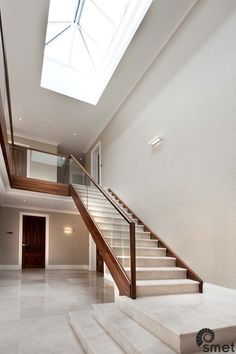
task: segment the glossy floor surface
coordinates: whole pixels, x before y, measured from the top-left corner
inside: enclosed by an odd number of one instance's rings
[[[114,301],[114,289],[110,282],[105,280],[100,274],[95,272],[64,270],[52,270],[48,271],[40,270],[27,270],[23,271],[0,271],[0,354],[79,354],[84,352],[70,327],[68,319],[68,312],[73,311],[91,309],[91,305],[97,303],[106,303]]]

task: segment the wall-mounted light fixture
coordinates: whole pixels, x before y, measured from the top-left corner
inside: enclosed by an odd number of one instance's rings
[[[148,142],[148,145],[152,148],[156,147],[163,139],[162,137],[158,136],[154,138]]]
[[[65,234],[69,234],[68,235],[73,233],[73,228],[68,226],[65,226],[64,229],[63,228]]]

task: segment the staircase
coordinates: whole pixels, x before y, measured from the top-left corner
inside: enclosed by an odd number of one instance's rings
[[[159,247],[157,240],[151,238],[151,233],[144,230],[144,225],[140,224],[138,219],[136,218],[114,198],[110,192],[110,195],[123,211],[129,215],[135,223],[136,247],[136,291],[137,297],[146,296],[178,294],[199,293],[199,282],[186,278],[187,270],[176,266],[176,258],[165,255],[167,251],[165,247]],[[79,185],[73,185],[83,203],[86,205],[91,215],[105,239],[112,249],[118,260],[124,269],[127,275],[130,276],[130,250],[129,229],[127,224],[117,212],[106,198],[96,188]]]
[[[183,295],[177,295],[150,297],[145,297],[134,300],[124,297],[119,297],[116,303],[102,304],[97,304],[93,305],[91,310],[87,311],[80,311],[69,313],[70,323],[76,335],[83,347],[86,353],[101,354],[119,353],[154,354],[172,354],[177,353],[186,354],[208,352],[225,352],[234,353],[236,346],[236,310],[234,305],[229,303],[212,298],[204,294],[187,294]],[[198,346],[196,340],[198,333],[204,328],[208,328],[214,331],[215,339],[207,337],[205,343],[216,346],[215,349],[205,351],[202,345]]]

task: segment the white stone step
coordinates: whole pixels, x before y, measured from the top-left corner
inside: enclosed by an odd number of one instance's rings
[[[108,201],[107,202],[91,201],[89,199],[89,208],[92,209],[97,209],[104,211],[109,210],[107,211],[114,210],[114,206]],[[122,210],[130,216],[133,214],[127,210],[129,209],[123,207],[121,204],[116,203],[119,207]],[[83,200],[87,202],[86,198],[83,198]]]
[[[189,279],[165,279],[163,280],[139,280],[136,282],[137,288],[137,297],[150,296],[164,295],[183,294],[198,293],[199,291],[199,282],[194,281]]]
[[[111,237],[107,237],[104,239],[106,239],[109,244],[109,245],[114,246],[128,246],[130,245],[130,241],[129,239],[121,238],[115,237],[117,238]],[[136,239],[136,246],[140,247],[144,246],[145,247],[157,247],[158,245],[158,241],[147,239]]]
[[[87,198],[92,201],[98,200],[98,201],[102,200],[100,201],[108,201],[110,203],[108,199],[107,200],[106,196],[101,193],[99,194],[98,192],[97,194],[88,192],[88,193],[85,191],[81,191],[77,190],[81,198],[87,199]]]
[[[80,196],[82,201],[87,205],[87,202],[89,206],[93,206],[108,207],[110,208],[112,206],[110,202],[107,199],[103,201],[101,200],[91,200],[84,197],[82,197]]]
[[[121,346],[125,353],[148,354],[173,354],[176,352],[169,347],[155,336],[141,326],[121,311],[119,309],[117,305],[112,303],[113,304],[105,304],[93,305],[94,313],[95,318],[100,324],[120,346]],[[104,347],[104,352],[108,353]],[[113,354],[112,352],[109,353]]]
[[[196,336],[199,331],[204,328],[208,328],[214,331],[215,335],[215,339],[211,344],[230,344],[236,342],[236,307],[229,303],[212,298],[204,294],[191,294],[187,295],[176,295],[140,298],[133,300],[126,297],[118,297],[119,308],[153,334],[175,349],[178,353],[189,354],[202,351],[203,347],[199,348],[196,343]]]
[[[155,280],[174,279],[185,279],[187,270],[182,268],[174,267],[136,267],[136,279],[139,280]],[[129,267],[125,267],[125,271],[129,276],[130,274],[130,269]]]
[[[121,230],[113,228],[109,229],[100,228],[104,236],[113,237],[124,237],[128,238],[130,237],[130,233],[129,230]],[[150,239],[150,234],[149,232],[137,231],[135,232],[136,238]]]
[[[121,223],[117,222],[113,222],[111,223],[107,221],[99,221],[97,223],[101,229],[113,230],[114,229],[119,230],[119,229],[128,231],[129,229],[129,224],[125,222],[122,221]],[[144,227],[145,226],[136,224],[135,227],[136,231],[139,232],[143,232]]]
[[[155,247],[157,248],[149,247],[136,247],[136,256],[146,256],[165,257],[166,255],[166,248],[161,248]],[[129,256],[130,254],[130,247],[126,247],[121,245],[122,246],[113,246],[112,248],[117,256]]]
[[[89,204],[89,210],[93,211],[106,212],[114,212],[114,210],[116,210],[112,204],[108,205],[109,204],[105,205],[100,205],[94,206],[96,205],[90,205],[90,202]],[[122,208],[121,209],[125,212],[130,216],[130,215],[127,211],[126,209]]]
[[[93,210],[89,209],[91,215],[95,217],[108,217],[114,219],[121,219],[125,221],[125,220],[119,212],[114,208],[113,211],[105,211]],[[131,216],[131,218],[134,222],[138,220],[137,219],[133,219]]]
[[[164,267],[174,267],[176,262],[176,258],[172,257],[161,257],[143,256],[137,256],[136,259],[136,266],[139,267],[159,267],[157,266]],[[117,257],[120,263],[125,267],[129,267],[130,263],[130,257],[128,256],[119,256]]]
[[[87,311],[78,311],[69,313],[70,319],[70,323],[79,341],[83,347],[86,353],[91,354],[106,354],[104,353],[111,354],[109,353],[116,354],[123,354],[124,352],[122,349],[103,328],[98,323],[93,316],[93,310]]]
[[[111,217],[106,215],[107,216],[103,216],[95,215],[93,213],[93,216],[95,220],[97,223],[104,222],[113,223],[111,224],[115,223],[120,222],[120,224],[122,224],[126,223],[126,225],[129,225],[121,215],[119,217],[119,215],[115,217],[116,216]],[[137,224],[137,220],[133,219],[132,220],[133,222]]]

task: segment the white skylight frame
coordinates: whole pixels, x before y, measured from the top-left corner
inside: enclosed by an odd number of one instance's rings
[[[124,13],[117,26],[113,27],[115,30],[113,34],[112,39],[107,48],[103,49],[103,57],[100,65],[96,65],[97,63],[93,58],[87,46],[88,37],[82,39],[83,28],[79,23],[78,27],[68,17],[68,28],[66,23],[65,30],[55,35],[55,38],[46,41],[45,48],[41,81],[41,87],[43,87],[70,97],[96,105],[126,50],[153,0],[122,0],[127,3]],[[87,51],[88,55],[87,59],[82,64],[76,61],[72,65],[71,61],[66,60],[66,49],[55,54],[57,49],[63,44],[63,40],[67,47],[66,36],[72,41],[71,48],[75,46],[73,41],[76,36],[77,44],[80,40],[77,31],[79,31],[84,45],[83,51]],[[112,2],[112,0],[72,0],[70,2],[76,1],[79,5],[79,19],[83,14],[83,6],[89,2],[95,4],[108,1]],[[50,19],[52,16],[54,4],[62,0],[50,0],[49,19],[47,33],[48,36],[51,24]],[[119,2],[120,0],[113,0]]]

